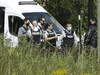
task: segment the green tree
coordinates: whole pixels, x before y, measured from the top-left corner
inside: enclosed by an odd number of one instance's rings
[[[61,24],[62,25],[65,27],[66,23],[68,22],[72,23],[73,27],[74,30],[78,31],[79,27],[78,18],[78,4],[77,0],[35,0],[38,1],[39,4],[43,6],[46,10],[58,20]],[[82,31],[86,31],[88,27],[88,0],[80,0],[80,4],[81,16],[81,23]],[[94,5],[93,3],[94,7],[93,16],[96,17],[97,17],[97,0],[94,0]]]

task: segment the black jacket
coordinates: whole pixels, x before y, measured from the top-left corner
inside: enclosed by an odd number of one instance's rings
[[[91,46],[95,48],[97,47],[97,24],[93,24],[95,25],[92,25],[86,33],[85,40],[86,43],[87,41],[87,45]]]

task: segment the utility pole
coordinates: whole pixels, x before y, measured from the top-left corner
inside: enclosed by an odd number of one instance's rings
[[[90,24],[90,19],[93,18],[93,0],[87,0],[89,1],[88,4],[89,4],[88,7],[88,29],[89,29],[91,25]]]
[[[100,61],[100,0],[97,0],[97,21],[98,25],[97,23],[98,27],[98,45],[97,43],[98,47],[98,58]]]
[[[79,25],[79,34],[80,40],[79,49],[79,53],[80,55],[81,43],[81,30],[80,19],[80,1],[78,0],[78,13]]]

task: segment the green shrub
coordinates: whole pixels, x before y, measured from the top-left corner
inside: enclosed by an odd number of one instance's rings
[[[71,53],[70,53],[66,51],[66,55],[64,54],[54,52],[48,53],[48,58],[47,55],[48,49],[44,50],[37,47],[33,47],[33,44],[23,45],[19,45],[19,47],[13,48],[7,47],[2,44],[3,40],[2,39],[4,38],[0,37],[0,42],[1,40],[0,45],[0,75],[52,75],[57,73],[58,70],[60,74],[65,75],[99,75],[100,71],[100,61],[97,61],[96,55],[95,54],[91,56],[91,53],[90,55],[86,54],[86,52],[87,51],[83,50],[83,53],[79,55],[77,52],[77,50],[78,48],[73,47],[72,49],[73,49]],[[75,61],[75,58],[77,57],[78,61]],[[65,50],[67,50],[66,47]],[[41,53],[42,51],[43,53]],[[44,55],[42,54],[44,53]],[[77,55],[75,54],[77,53]]]

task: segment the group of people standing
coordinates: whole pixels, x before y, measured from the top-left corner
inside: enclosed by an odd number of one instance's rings
[[[53,24],[51,23],[47,23],[46,24],[45,19],[44,17],[40,17],[38,20],[38,22],[35,20],[32,21],[32,24],[31,24],[29,19],[27,18],[24,19],[24,24],[20,27],[18,31],[18,36],[20,40],[21,36],[23,39],[23,37],[27,37],[27,42],[29,43],[31,36],[33,40],[33,44],[35,45],[36,44],[41,47],[42,45],[43,47],[43,44],[47,47],[45,48],[52,47],[58,47],[56,48],[60,49],[65,46],[67,45],[68,46],[72,47],[74,43],[78,43],[76,42],[80,40],[79,39],[76,34],[75,31],[72,30],[72,26],[71,23],[67,23],[66,28],[63,32],[62,30],[62,34],[59,36],[58,37],[56,33],[53,29]],[[44,28],[43,30],[43,25],[45,25]],[[45,45],[44,43],[45,41],[46,43]]]
[[[38,22],[35,20],[32,21],[32,24],[31,24],[29,19],[27,18],[24,19],[24,23],[22,27],[19,28],[18,35],[20,37],[19,39],[22,37],[27,37],[27,41],[29,44],[31,36],[32,38],[34,46],[36,44],[41,47],[44,45],[45,46],[47,47],[45,48],[51,47],[55,47],[59,49],[60,49],[66,46],[68,47],[72,47],[74,44],[78,45],[76,44],[80,41],[79,36],[78,38],[74,30],[72,30],[72,25],[71,23],[67,23],[66,26],[65,30],[61,32],[63,33],[59,36],[58,37],[56,33],[53,29],[53,24],[51,23],[47,23],[46,24],[45,19],[44,17],[40,17],[38,20]],[[96,48],[97,46],[97,22],[96,18],[94,18],[90,20],[91,24],[91,26],[84,35],[83,38],[84,36],[84,42],[87,46],[87,48],[90,47]],[[43,30],[43,25],[45,25],[44,28]]]

